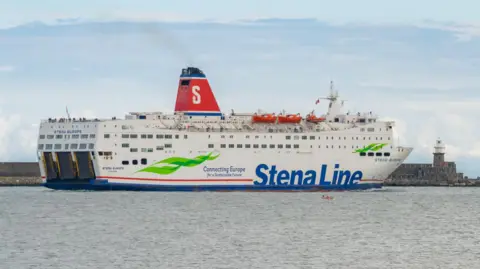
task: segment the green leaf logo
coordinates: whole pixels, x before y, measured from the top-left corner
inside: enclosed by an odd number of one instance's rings
[[[156,174],[165,175],[171,174],[175,172],[182,167],[194,167],[208,160],[209,161],[214,160],[218,158],[220,154],[218,153],[212,157],[213,152],[211,152],[206,155],[199,155],[192,159],[180,157],[172,157],[162,160],[151,165],[147,167],[137,171],[134,173],[143,172],[152,173]],[[158,166],[160,164],[163,166]]]
[[[384,143],[373,143],[368,145],[363,148],[355,150],[353,153],[358,153],[370,151],[377,151],[381,149],[388,144]]]

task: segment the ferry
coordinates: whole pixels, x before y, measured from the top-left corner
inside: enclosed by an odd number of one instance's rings
[[[344,104],[331,83],[329,96],[316,100],[325,99],[329,102],[328,111],[323,115],[291,113],[258,112],[254,113],[222,113],[205,73],[197,67],[183,68],[179,80],[174,113],[150,112],[130,112],[122,119],[117,119],[55,118],[44,119],[40,122],[37,153],[44,187],[57,190],[144,191],[336,191],[377,189],[382,188],[384,181],[409,155],[414,148],[397,145],[394,135],[395,121],[380,121],[373,113],[343,113]]]

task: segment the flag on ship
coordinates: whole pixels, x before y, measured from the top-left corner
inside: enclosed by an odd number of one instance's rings
[[[316,104],[318,104],[320,101],[320,99],[317,99],[315,103]]]

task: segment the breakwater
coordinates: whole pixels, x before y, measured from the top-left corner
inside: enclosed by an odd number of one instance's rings
[[[36,186],[40,185],[42,181],[41,179],[39,166],[38,162],[0,162],[0,186]]]
[[[451,162],[445,161],[446,148],[442,140],[438,139],[434,145],[433,158],[432,163],[403,163],[389,176],[385,183],[385,186],[480,186],[480,178],[473,179],[466,177],[463,173],[458,171],[455,162],[449,161]]]
[[[41,177],[0,177],[0,186],[39,186],[41,185],[42,181]]]

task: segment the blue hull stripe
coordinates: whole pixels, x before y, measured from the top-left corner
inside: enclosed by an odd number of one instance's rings
[[[346,185],[332,185],[328,186],[310,185],[271,186],[247,185],[175,185],[177,186],[167,185],[139,184],[121,183],[109,183],[105,181],[95,181],[93,180],[89,182],[82,182],[76,183],[71,181],[69,182],[48,182],[43,184],[44,187],[57,190],[87,190],[110,191],[185,191],[189,192],[196,191],[342,191],[357,190],[378,189],[382,188],[383,184],[377,183]]]

